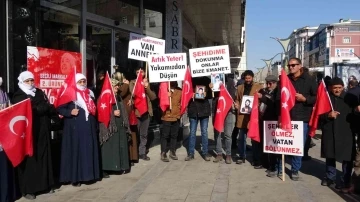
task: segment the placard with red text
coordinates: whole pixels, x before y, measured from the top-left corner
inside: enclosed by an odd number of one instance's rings
[[[283,154],[288,155],[299,156],[303,156],[304,148],[303,121],[291,121],[292,127],[292,131],[288,132],[280,129],[277,121],[264,121],[264,151],[266,153]]]
[[[147,62],[150,55],[159,54],[164,54],[165,52],[165,40],[137,34],[133,33],[130,33],[129,43],[128,54],[128,58]]]
[[[76,52],[71,52],[58,50],[39,47],[27,46],[27,64],[28,70],[34,74],[36,87],[42,89],[47,96],[51,104],[53,104],[58,92],[67,76],[71,73],[73,68],[76,67],[76,72],[81,72],[81,54]]]
[[[231,69],[229,51],[229,45],[223,45],[221,46],[215,46],[202,48],[190,49],[189,52],[190,65],[192,77],[210,76],[212,74],[227,74],[231,73]]]
[[[171,81],[177,81],[184,80],[187,66],[187,62],[186,53],[170,53],[172,54],[167,54],[153,55],[149,56],[148,64],[148,68],[150,77],[149,78],[149,82],[153,83]]]

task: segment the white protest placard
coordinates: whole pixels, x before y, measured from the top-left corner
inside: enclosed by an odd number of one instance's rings
[[[269,153],[289,155],[298,156],[303,156],[304,149],[303,121],[291,121],[292,128],[292,132],[288,132],[280,129],[277,121],[264,121],[264,143],[263,147],[265,153]]]
[[[155,38],[147,36],[137,34],[133,33],[130,33],[129,43],[128,54],[128,58],[143,61],[148,61],[149,55],[160,54],[164,54],[165,52],[165,40]]]
[[[184,80],[187,66],[187,62],[186,53],[170,53],[172,54],[167,54],[153,55],[149,56],[148,64],[148,68],[150,77],[149,83],[153,83],[171,81],[175,81]]]
[[[197,77],[208,76],[219,73],[223,74],[227,74],[231,73],[231,69],[229,53],[229,45],[223,45],[221,46],[215,46],[202,48],[190,49],[189,51],[189,55],[191,70],[192,77]]]

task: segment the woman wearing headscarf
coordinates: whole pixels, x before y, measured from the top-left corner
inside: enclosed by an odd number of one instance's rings
[[[83,74],[77,73],[75,77],[76,82],[76,101],[70,102],[66,104],[62,105],[57,108],[58,113],[64,117],[64,125],[62,141],[60,174],[60,182],[68,183],[69,181],[74,186],[81,186],[82,182],[92,181],[100,178],[99,154],[96,128],[97,130],[97,122],[95,116],[96,110],[93,93],[87,87],[87,82],[86,78]]]
[[[127,113],[124,105],[121,99],[118,94],[119,81],[111,78],[111,82],[116,99],[116,104],[112,106],[113,112],[111,115],[109,126],[107,127],[101,122],[99,126],[100,128],[99,138],[101,147],[102,161],[102,167],[103,171],[113,171],[120,172],[128,171],[130,168],[129,154],[128,145],[128,140],[127,136],[131,133],[130,131]],[[106,172],[103,176],[107,176]]]
[[[51,118],[55,117],[56,112],[53,106],[49,102],[43,91],[35,87],[34,82],[34,75],[28,71],[24,71],[19,75],[18,80],[19,91],[15,92],[12,101],[15,104],[29,98],[31,99],[32,112],[33,116],[32,122],[33,150],[33,157],[26,157],[22,163],[17,167],[20,191],[24,197],[31,200],[36,198],[36,193],[47,191],[53,192],[51,189],[54,183],[50,143],[51,131],[50,129],[51,125]]]
[[[18,187],[16,186],[14,169],[6,155],[0,143],[0,202],[3,202],[14,201],[18,199]],[[3,80],[0,76],[0,110],[5,108],[7,105],[9,101],[8,96],[4,89],[2,87]]]

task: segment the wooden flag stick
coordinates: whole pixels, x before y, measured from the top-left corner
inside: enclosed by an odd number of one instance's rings
[[[282,156],[282,181],[285,181],[285,157],[283,153]]]
[[[170,101],[169,102],[169,107],[171,111],[172,109],[172,101],[171,97],[169,97]],[[168,90],[171,94],[170,80],[168,83],[169,87],[168,86]]]
[[[145,77],[147,80],[148,76],[148,62],[146,62],[145,73]]]

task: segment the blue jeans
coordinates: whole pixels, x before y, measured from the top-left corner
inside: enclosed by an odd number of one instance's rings
[[[326,178],[331,180],[336,181],[336,171],[337,173],[336,166],[336,160],[332,158],[326,158]],[[351,174],[353,167],[353,162],[351,161],[343,161],[342,164],[342,179],[345,185],[348,185],[350,182]]]
[[[243,128],[239,128],[238,139],[238,149],[239,157],[242,158],[246,158],[246,145],[247,145],[246,141],[248,129]]]
[[[189,155],[193,156],[194,154],[195,147],[196,141],[196,132],[199,120],[200,122],[201,133],[202,139],[202,153],[203,155],[207,155],[208,153],[208,125],[209,117],[191,117],[189,118],[190,124],[190,133],[189,142],[188,155],[191,156]]]
[[[302,165],[302,156],[292,156],[292,162],[291,167],[292,165],[291,170],[294,171],[299,171]],[[309,127],[308,123],[305,123],[304,121],[303,126],[303,141],[304,145],[308,136],[308,131]]]

